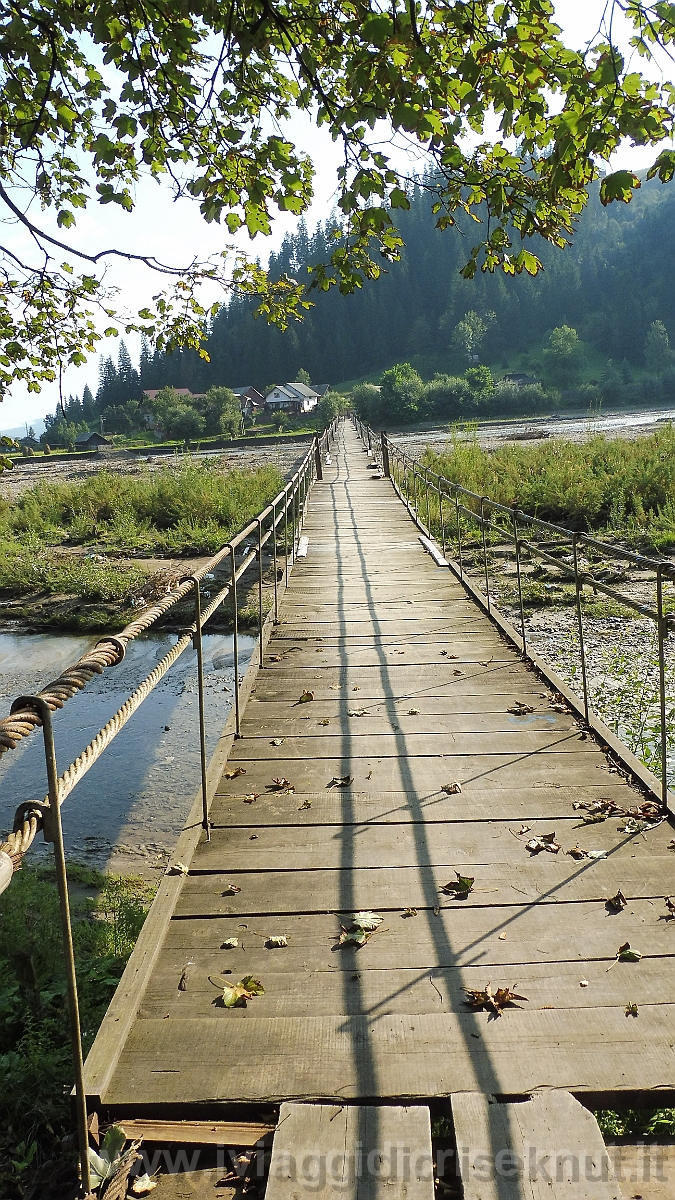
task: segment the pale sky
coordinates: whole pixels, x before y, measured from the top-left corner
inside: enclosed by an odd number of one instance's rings
[[[257,237],[252,243],[244,232],[232,240],[222,226],[206,224],[199,215],[197,203],[187,199],[174,202],[169,192],[151,181],[144,181],[137,190],[137,206],[131,216],[114,206],[102,207],[95,203],[78,216],[73,241],[86,252],[114,246],[155,257],[164,262],[178,265],[191,261],[193,257],[206,258],[234,241],[266,262],[270,250],[278,248],[286,231],[295,227],[295,218],[285,214],[275,220],[273,234],[268,238]],[[298,114],[289,125],[291,135],[301,148],[309,152],[316,166],[315,198],[305,218],[310,229],[328,217],[334,205],[337,166],[340,162],[340,149],[324,130],[318,131],[305,114]],[[162,285],[162,279],[139,264],[111,260],[106,272],[106,281],[120,290],[116,301],[135,313]],[[555,17],[563,28],[566,43],[580,49],[595,34],[605,8],[605,0],[557,0]],[[58,398],[57,384],[45,385],[41,394],[29,394],[24,386],[18,384],[0,406],[0,430],[30,423],[55,409]],[[81,394],[87,382],[95,394],[97,390],[99,354],[79,369],[70,368],[64,378],[64,391]],[[628,167],[638,170],[649,165],[657,154],[653,149],[625,145],[613,159],[609,169]],[[3,231],[3,241],[20,255],[31,255],[31,245],[23,230],[11,225]],[[99,344],[101,353],[117,358],[118,340],[109,339]],[[133,359],[136,363],[141,342],[136,336],[125,338]],[[42,227],[68,242],[68,237],[39,215]],[[617,30],[615,21],[615,36],[620,45],[625,40]],[[639,59],[635,67],[646,72],[646,65]],[[420,158],[415,169],[420,170],[424,161]],[[227,381],[233,386],[247,381]]]

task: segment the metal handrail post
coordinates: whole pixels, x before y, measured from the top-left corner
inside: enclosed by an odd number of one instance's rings
[[[520,611],[522,646],[522,652],[525,657],[526,654],[526,637],[524,613],[521,576],[520,555],[520,543],[517,518],[517,509],[513,508],[512,514],[516,557],[517,579]]]
[[[456,519],[457,531],[458,561],[460,573],[460,579],[463,579],[463,565],[462,554],[461,531],[461,521],[459,509],[459,503],[458,494],[455,490]]]
[[[194,643],[197,655],[198,673],[198,698],[200,749],[203,827],[206,832],[207,840],[210,841],[210,825],[208,817],[206,739],[204,689],[203,648],[200,585],[200,581],[195,579],[195,628]]]
[[[667,621],[664,616],[663,605],[663,568],[660,563],[657,567],[656,591],[657,595],[657,619],[658,639],[659,673],[660,729],[661,751],[661,775],[662,803],[666,807],[668,790],[667,775],[667,730],[666,707],[665,654],[665,642],[667,631]]]
[[[42,722],[49,798],[49,805],[42,808],[43,833],[45,840],[53,844],[67,987],[70,1033],[75,1080],[78,1137],[80,1154],[81,1188],[84,1196],[88,1196],[92,1190],[88,1148],[89,1139],[77,981],[60,803],[58,775],[51,708],[41,696],[24,697],[17,698],[12,707],[13,711],[29,704],[37,710]]]
[[[413,473],[414,505],[415,515],[415,519],[417,519],[418,510],[417,499],[417,475],[416,464],[413,459],[413,465],[412,469]]]
[[[230,542],[231,566],[231,586],[233,617],[233,658],[235,702],[235,739],[241,738],[240,723],[239,669],[238,642],[238,611],[236,565],[235,550]]]
[[[383,430],[381,433],[381,446],[383,471],[385,478],[390,478],[390,466],[388,441],[386,432]]]
[[[321,450],[318,436],[316,436],[314,442],[314,455],[315,463],[316,477],[320,482],[323,478],[321,455]],[[330,436],[328,432],[327,443],[328,444]]]
[[[431,537],[430,503],[430,485],[429,474],[425,467],[425,489],[426,503],[427,525],[427,531]]]
[[[487,556],[487,550],[485,526],[484,507],[484,498],[481,496],[480,505],[480,518],[482,534],[483,551],[484,573],[488,615],[490,612],[490,599],[489,580]]]
[[[288,489],[286,489],[285,494],[284,521],[284,538],[285,560],[285,587],[288,588],[288,520],[289,498]]]
[[[273,555],[274,594],[274,623],[278,625],[278,583],[277,574],[278,570],[277,563],[277,530],[276,507],[276,499],[272,506],[272,519],[273,523],[272,527],[273,531],[272,537]]]
[[[581,597],[582,584],[579,576],[577,543],[579,534],[573,533],[572,538],[573,563],[575,582],[577,619],[580,645],[580,657],[582,676],[582,683],[585,719],[588,725],[589,719],[589,702],[587,682],[585,650],[583,628]]]
[[[258,602],[259,606],[258,621],[259,663],[261,669],[263,665],[263,562],[262,553],[263,549],[262,542],[262,521],[260,517],[257,519],[258,531],[258,560],[259,564],[258,577]]]
[[[443,558],[446,558],[446,545],[445,528],[443,510],[443,495],[440,478],[439,476],[438,485],[439,511],[439,518],[441,533]]]

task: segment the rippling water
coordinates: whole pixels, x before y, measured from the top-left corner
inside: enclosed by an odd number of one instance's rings
[[[73,857],[99,867],[111,865],[117,870],[145,871],[164,866],[200,784],[196,655],[191,647],[186,650],[63,805],[63,821],[67,852]],[[95,679],[55,714],[53,723],[60,775],[177,640],[176,634],[147,634],[131,644],[122,663]],[[14,697],[39,690],[100,638],[56,633],[34,634],[0,633],[0,712],[6,714]],[[38,732],[0,758],[0,830],[10,829],[16,807],[22,800],[43,798],[47,790],[42,735]],[[204,635],[207,754],[212,755],[232,704],[233,668],[232,635]],[[248,664],[254,644],[253,638],[240,634],[240,677]],[[32,854],[51,853],[39,836]]]

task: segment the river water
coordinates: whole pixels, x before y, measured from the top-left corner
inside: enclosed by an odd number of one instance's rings
[[[64,802],[63,819],[66,847],[70,857],[102,869],[149,875],[164,868],[200,784],[196,654],[191,647],[184,652],[94,766]],[[68,766],[177,640],[177,634],[150,633],[132,642],[122,663],[94,679],[53,716],[59,774]],[[14,697],[39,691],[100,638],[56,633],[24,634],[0,633],[0,712],[6,714]],[[0,759],[0,830],[10,829],[19,802],[43,798],[47,792],[42,734],[38,731]],[[233,701],[233,656],[231,635],[204,635],[207,754],[212,755]],[[255,642],[251,637],[239,635],[239,677],[246,670]],[[39,836],[30,855],[34,861],[51,852]]]

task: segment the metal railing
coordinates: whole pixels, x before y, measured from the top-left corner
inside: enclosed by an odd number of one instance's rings
[[[205,626],[229,596],[232,604],[235,738],[241,737],[238,606],[238,584],[245,572],[258,560],[258,663],[263,664],[263,628],[264,548],[271,540],[274,622],[278,624],[279,580],[278,555],[284,554],[283,581],[288,586],[289,565],[294,561],[299,533],[304,523],[307,499],[314,480],[322,478],[322,457],[335,440],[336,421],[320,436],[316,436],[298,469],[277,497],[199,569],[181,579],[177,587],[118,634],[107,636],[37,695],[20,697],[12,704],[9,716],[0,720],[0,756],[17,746],[36,729],[42,726],[48,791],[43,801],[29,800],[18,805],[12,833],[0,845],[0,894],[8,887],[25,854],[40,831],[53,844],[66,970],[71,1041],[73,1056],[82,1190],[86,1196],[91,1192],[88,1146],[88,1123],[84,1085],[82,1042],[61,811],[62,804],[189,645],[193,643],[197,653],[199,742],[201,775],[202,826],[210,840],[202,633]],[[195,619],[170,650],[62,775],[58,775],[52,716],[94,677],[123,660],[128,644],[193,591]],[[231,572],[228,583],[202,608],[201,582],[228,558]]]
[[[669,630],[675,628],[675,614],[665,610],[664,583],[675,581],[675,565],[668,560],[654,559],[602,541],[589,534],[568,529],[471,491],[424,466],[394,443],[383,430],[379,435],[354,415],[355,427],[364,445],[378,461],[418,526],[430,537],[435,535],[444,559],[451,548],[456,561],[447,563],[463,581],[469,580],[468,559],[473,564],[477,550],[482,587],[477,589],[489,615],[495,606],[490,578],[490,545],[498,541],[514,546],[520,625],[520,651],[528,656],[523,589],[523,561],[536,559],[559,572],[574,584],[576,619],[580,661],[581,697],[586,724],[592,717],[582,603],[584,586],[655,622],[658,650],[658,681],[661,801],[665,807],[668,797],[666,660],[665,649]],[[637,568],[654,575],[654,604],[642,604],[593,572],[593,555]],[[466,527],[478,530],[478,544],[466,537]]]

